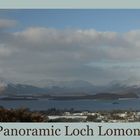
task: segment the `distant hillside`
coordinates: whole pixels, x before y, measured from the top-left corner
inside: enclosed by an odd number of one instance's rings
[[[115,100],[127,98],[128,99],[135,98],[139,98],[139,96],[137,94],[133,93],[118,94],[108,93],[98,93],[100,94],[92,95],[78,96],[54,96],[53,95],[52,100],[81,100],[82,98],[82,100],[86,99],[90,99],[91,101],[91,99],[102,100]]]
[[[48,80],[50,81],[45,80],[38,82],[35,81],[33,86],[33,83],[29,84],[30,83],[25,84],[8,82],[4,80],[0,80],[0,95],[17,95],[15,94],[22,95],[42,95],[63,96],[82,96],[91,96],[85,98],[107,98],[116,99],[120,97],[123,98],[123,96],[126,96],[130,98],[131,97],[140,96],[140,86],[136,85],[138,86],[132,85],[134,86],[128,86],[124,84],[119,83],[115,83],[115,82],[108,85],[100,86],[96,86],[92,84],[89,82],[80,80],[68,81],[54,81]],[[96,94],[99,93],[101,94]]]

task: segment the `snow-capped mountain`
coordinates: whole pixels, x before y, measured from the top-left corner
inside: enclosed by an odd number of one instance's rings
[[[46,80],[42,80],[37,82],[33,82],[25,84],[9,82],[3,79],[0,79],[0,95],[6,94],[10,95],[15,94],[39,94],[62,95],[84,95],[90,94],[105,93],[131,93],[129,92],[135,93],[140,95],[140,86],[138,85],[131,85],[131,86],[124,83],[118,82],[119,81],[114,81],[107,85],[101,86],[96,86],[92,84],[89,82],[80,80],[68,81],[62,81]]]

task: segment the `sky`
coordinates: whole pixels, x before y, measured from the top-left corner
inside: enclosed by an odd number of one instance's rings
[[[140,82],[140,41],[140,10],[98,10],[68,10],[64,9],[58,10],[53,9],[49,10],[41,10],[0,10],[0,77],[1,77],[7,80],[19,82],[44,80],[50,79],[60,81],[83,80],[89,81],[96,85],[99,85],[109,83],[113,81],[117,81]]]

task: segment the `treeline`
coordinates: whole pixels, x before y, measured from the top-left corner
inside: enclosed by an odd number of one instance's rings
[[[6,109],[2,107],[0,107],[0,122],[46,122],[48,121],[48,117],[44,115],[43,115],[39,112],[33,112],[26,108],[14,109]]]
[[[53,115],[51,116],[55,115],[59,115],[60,116],[64,114],[64,112],[75,113],[79,113],[83,111],[75,110],[73,108],[69,109],[61,109],[51,108],[49,109],[44,111],[40,111],[40,113],[46,115],[51,115],[49,116]]]

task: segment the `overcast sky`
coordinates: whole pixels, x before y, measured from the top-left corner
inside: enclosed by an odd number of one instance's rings
[[[0,76],[8,80],[21,82],[28,81],[38,81],[43,79],[64,80],[84,80],[89,81],[95,84],[105,84],[115,80],[133,80],[140,81],[140,14],[140,10],[0,10]]]

